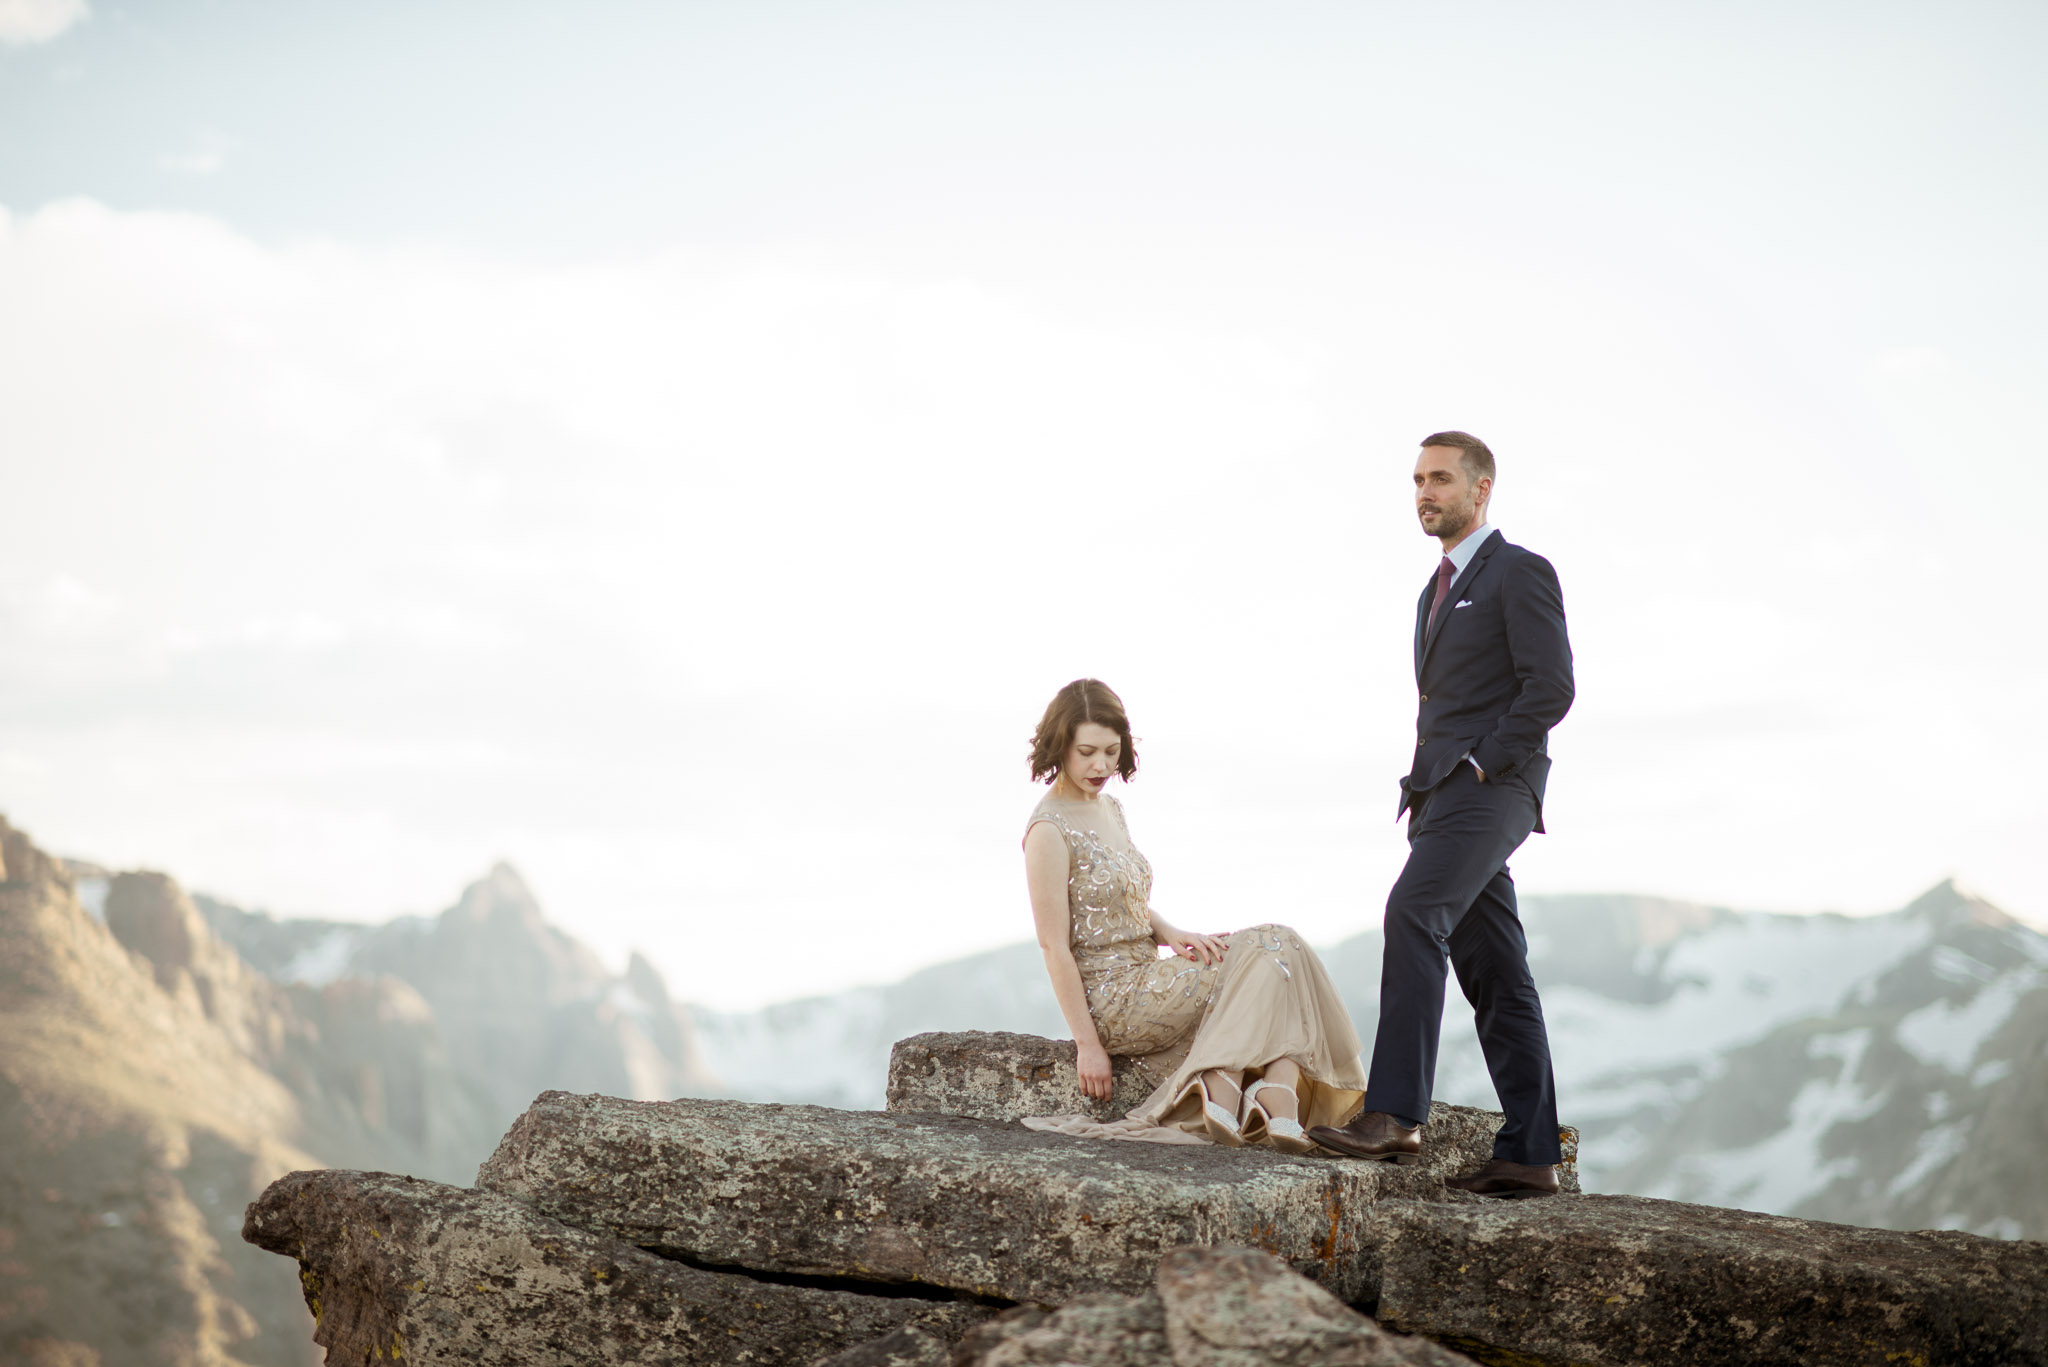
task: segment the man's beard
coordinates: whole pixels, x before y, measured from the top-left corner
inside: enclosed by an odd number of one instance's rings
[[[1459,538],[1472,526],[1476,513],[1476,508],[1471,506],[1460,508],[1439,505],[1439,524],[1433,532],[1426,529],[1426,534],[1445,540]]]

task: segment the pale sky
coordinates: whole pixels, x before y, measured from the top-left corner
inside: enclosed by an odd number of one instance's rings
[[[870,981],[1030,935],[1020,858],[1027,736],[1053,690],[1082,673],[1108,680],[1133,708],[1143,769],[1123,796],[1168,914],[1197,929],[1284,920],[1325,943],[1375,924],[1405,849],[1392,812],[1413,739],[1412,608],[1437,554],[1413,521],[1408,476],[1421,434],[1462,426],[1500,457],[1495,523],[1559,567],[1578,660],[1579,702],[1554,737],[1549,826],[1513,863],[1525,891],[1638,891],[1772,910],[1886,911],[1951,874],[2041,924],[2047,659],[2033,587],[2048,380],[2048,103],[2034,69],[2048,31],[2040,5],[1278,5],[82,3],[0,0],[0,810],[46,845],[285,913],[367,919],[438,910],[500,856],[521,868],[554,918],[615,962],[643,947],[684,997],[734,1007]]]

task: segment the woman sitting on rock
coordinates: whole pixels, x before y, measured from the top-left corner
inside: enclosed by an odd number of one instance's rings
[[[1031,776],[1052,786],[1031,815],[1024,841],[1027,878],[1037,933],[1058,1002],[1076,1043],[1079,1083],[1086,1096],[1105,1100],[1111,1095],[1110,1053],[1132,1057],[1159,1085],[1125,1120],[1103,1124],[1082,1116],[1027,1118],[1027,1126],[1095,1137],[1263,1145],[1295,1153],[1312,1150],[1304,1125],[1341,1124],[1360,1104],[1366,1083],[1358,1036],[1318,957],[1290,927],[1267,923],[1217,937],[1182,931],[1150,907],[1151,866],[1132,844],[1120,802],[1103,790],[1112,775],[1129,781],[1138,767],[1129,722],[1119,697],[1100,681],[1084,679],[1063,686],[1047,708],[1032,743]]]

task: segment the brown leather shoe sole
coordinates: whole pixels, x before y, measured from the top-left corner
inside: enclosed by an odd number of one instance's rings
[[[1558,1193],[1534,1187],[1525,1187],[1473,1192],[1472,1194],[1485,1198],[1511,1200],[1545,1198],[1557,1195]],[[1457,1190],[1467,1190],[1462,1187]]]
[[[1542,1185],[1504,1174],[1487,1175],[1483,1172],[1445,1179],[1444,1184],[1448,1190],[1460,1191],[1490,1199],[1529,1199],[1558,1195],[1558,1187],[1554,1184]]]
[[[1330,1126],[1315,1126],[1307,1131],[1308,1137],[1323,1147],[1339,1154],[1368,1161],[1389,1162],[1404,1166],[1418,1164],[1421,1160],[1420,1153],[1400,1150],[1376,1152],[1356,1145],[1343,1129]]]

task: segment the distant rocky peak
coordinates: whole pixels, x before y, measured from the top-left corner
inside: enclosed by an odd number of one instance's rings
[[[356,955],[350,971],[389,971],[412,982],[440,1011],[457,1002],[497,1001],[510,1011],[601,997],[614,979],[590,949],[549,922],[528,886],[512,866],[502,861],[464,890],[457,903],[436,918],[423,943],[402,932],[375,940]]]
[[[149,960],[161,974],[168,970],[192,968],[202,948],[214,938],[189,898],[171,877],[157,872],[122,872],[111,878],[104,907],[107,925],[122,945]]]
[[[0,884],[28,884],[54,880],[69,885],[69,878],[58,861],[35,846],[28,836],[10,825],[4,816],[0,816]]]
[[[669,998],[665,982],[658,970],[638,949],[630,953],[625,978],[627,985],[634,995],[650,1007],[661,1008],[668,1006]]]
[[[1906,917],[1927,921],[1942,929],[1959,929],[1967,926],[1994,929],[2003,929],[2018,924],[2013,917],[1983,898],[1959,885],[1952,877],[1941,881],[1912,901],[1900,913]]]
[[[482,878],[467,886],[456,905],[443,914],[443,921],[465,922],[502,930],[517,928],[538,929],[545,927],[545,919],[537,900],[519,873],[507,862],[501,860]]]

